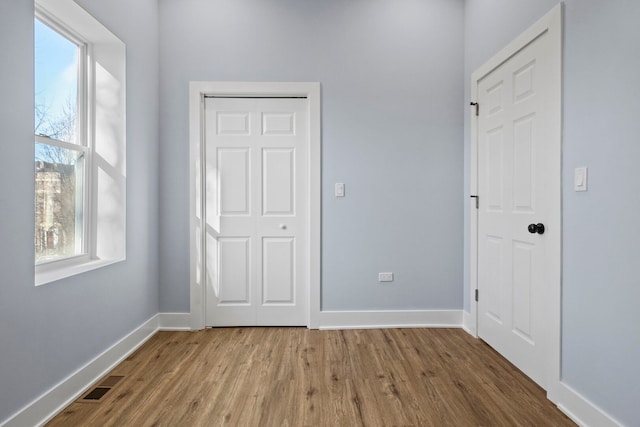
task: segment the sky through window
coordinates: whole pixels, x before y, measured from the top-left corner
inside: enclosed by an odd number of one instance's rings
[[[66,142],[76,143],[76,121],[78,98],[78,45],[63,36],[36,19],[34,32],[35,40],[35,133],[51,137]]]

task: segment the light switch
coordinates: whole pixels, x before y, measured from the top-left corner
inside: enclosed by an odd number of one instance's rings
[[[335,196],[338,197],[344,197],[345,195],[345,184],[343,183],[336,183],[335,186]]]
[[[575,168],[574,177],[574,190],[577,192],[582,192],[587,191],[587,167],[579,167]]]

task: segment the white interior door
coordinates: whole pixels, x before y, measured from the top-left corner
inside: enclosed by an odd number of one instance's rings
[[[308,107],[306,98],[207,98],[205,102],[206,214],[206,326],[282,326],[307,324],[307,304],[308,214]]]
[[[540,385],[546,389],[550,356],[548,338],[555,335],[551,329],[553,287],[556,283],[548,277],[558,260],[556,250],[550,250],[549,242],[558,242],[560,230],[553,211],[557,207],[553,199],[559,190],[559,179],[552,173],[559,162],[559,151],[555,134],[556,108],[549,108],[557,98],[554,72],[559,72],[548,47],[550,42],[548,33],[544,33],[513,55],[478,82],[478,190],[479,200],[478,223],[478,335]],[[537,224],[546,225],[544,233]]]

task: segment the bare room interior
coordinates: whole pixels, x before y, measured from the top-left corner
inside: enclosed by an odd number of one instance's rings
[[[633,306],[640,298],[637,214],[640,198],[632,188],[640,179],[633,163],[640,155],[640,90],[639,75],[640,2],[586,0],[135,0],[3,0],[0,4],[1,159],[0,200],[0,426],[104,424],[125,425],[527,425],[637,426],[640,421],[640,328]],[[44,125],[38,73],[46,55],[39,38],[47,31],[73,48],[73,136]],[[72,176],[72,229],[51,218],[43,192],[60,193],[59,175]],[[103,382],[105,403],[74,403]],[[67,166],[44,157],[53,150],[74,158]],[[97,419],[100,405],[120,403],[122,409]]]

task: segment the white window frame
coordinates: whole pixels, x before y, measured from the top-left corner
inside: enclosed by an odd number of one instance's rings
[[[72,0],[35,0],[35,17],[72,41],[85,46],[85,50],[82,54],[86,61],[85,69],[81,70],[85,80],[79,83],[78,96],[78,144],[67,143],[36,136],[36,141],[57,145],[76,150],[85,146],[85,175],[83,200],[84,254],[35,264],[35,286],[41,285],[79,274],[121,261],[126,259],[126,45],[99,22]]]
[[[35,18],[55,32],[78,46],[78,68],[76,136],[76,144],[37,134],[33,135],[36,143],[46,144],[84,153],[84,163],[82,180],[83,184],[82,193],[82,207],[83,217],[81,233],[82,237],[81,251],[79,254],[61,258],[36,262],[36,274],[41,273],[88,262],[93,258],[90,250],[91,246],[91,224],[93,216],[91,212],[91,202],[92,192],[88,190],[91,186],[91,154],[93,143],[89,129],[91,109],[94,103],[93,94],[89,89],[93,84],[91,69],[92,62],[91,51],[91,44],[86,40],[55,18],[51,16],[36,4],[35,9]]]

